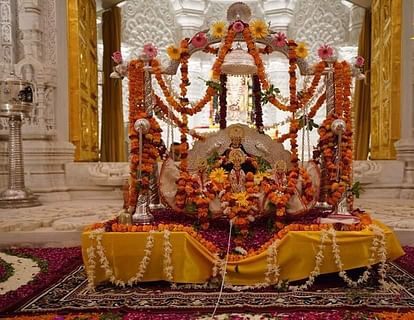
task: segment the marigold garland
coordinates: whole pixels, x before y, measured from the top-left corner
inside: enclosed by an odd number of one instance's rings
[[[191,107],[186,96],[189,83],[188,76],[188,38],[181,41],[181,66],[180,101],[176,100],[167,87],[163,78],[159,62],[153,58],[151,62],[153,72],[169,105],[183,116],[182,122],[164,103],[157,95],[156,103],[165,115],[170,117],[173,122],[181,129],[181,150],[180,177],[177,182],[178,188],[176,199],[178,209],[184,211],[186,204],[194,204],[202,226],[207,224],[206,218],[208,214],[208,203],[211,199],[211,193],[201,190],[199,184],[188,172],[188,162],[187,158],[188,146],[185,135],[190,133],[188,129],[186,116],[195,114],[200,111],[216,92],[213,86],[208,86],[203,98]],[[285,190],[281,190],[271,186],[266,187],[266,198],[276,206],[276,216],[285,216],[286,206],[290,198],[296,191],[296,185],[300,175],[304,185],[302,199],[306,204],[313,200],[312,193],[313,189],[310,177],[307,172],[298,166],[297,133],[301,127],[294,113],[308,103],[312,99],[327,63],[323,60],[314,66],[314,74],[311,86],[298,97],[296,83],[297,56],[302,56],[303,48],[290,39],[287,43],[289,63],[289,105],[284,105],[273,96],[269,97],[269,101],[281,110],[293,112],[289,132],[277,140],[281,142],[289,138],[291,146],[291,168],[288,174],[288,182]],[[350,95],[350,82],[351,72],[348,64],[335,62],[334,66],[335,102],[335,113],[327,117],[320,129],[320,149],[328,172],[330,186],[334,182],[337,166],[334,161],[335,137],[330,129],[331,122],[337,118],[342,118],[346,121],[347,129],[343,136],[341,151],[342,161],[338,164],[341,171],[341,181],[348,187],[350,183],[352,154],[351,138]],[[231,49],[236,33],[241,32],[258,71],[254,79],[256,102],[256,125],[259,130],[263,125],[260,100],[257,96],[260,91],[260,83],[264,90],[270,89],[269,83],[266,77],[263,61],[259,55],[271,53],[273,49],[269,44],[264,48],[258,48],[252,36],[263,37],[256,33],[254,23],[248,24],[238,21],[245,27],[236,32],[231,24],[219,50],[205,45],[204,51],[213,53],[217,55],[212,70],[212,81],[216,81],[220,78],[222,84],[225,76],[221,74],[221,66],[226,55]],[[225,128],[226,109],[224,108],[226,91],[222,85],[220,104],[220,127]],[[308,117],[312,119],[326,98],[326,94],[322,94],[311,108]],[[343,184],[336,190],[332,190],[329,202],[333,203],[340,198]],[[145,158],[149,159],[143,166],[143,172],[150,169],[152,153],[145,151]],[[133,96],[135,106],[143,105],[143,93]],[[237,225],[242,226],[246,225],[244,217],[234,216]],[[135,151],[139,142],[135,134],[131,143],[131,149]],[[148,117],[142,110],[136,109],[134,119],[138,113],[140,117]],[[140,188],[146,188],[145,173],[140,182]],[[137,76],[136,83],[143,82],[143,72],[141,76]],[[240,198],[237,202],[239,208],[243,208]],[[151,133],[143,138],[152,138]],[[226,200],[232,201],[235,194]],[[134,168],[134,160],[130,168]],[[141,65],[138,69],[143,70]]]
[[[360,220],[359,224],[347,225],[317,224],[308,224],[292,223],[283,227],[271,238],[258,248],[249,250],[246,255],[232,254],[229,255],[229,261],[239,261],[259,254],[265,251],[276,241],[283,239],[290,231],[315,231],[328,230],[333,228],[340,231],[360,231],[365,229],[372,224],[372,219],[367,213],[355,212],[354,213]],[[125,225],[116,223],[112,223],[111,228],[112,232],[140,232],[161,231],[168,230],[172,232],[186,232],[202,244],[207,250],[213,254],[219,253],[223,253],[215,244],[205,238],[191,226],[173,223],[169,224],[147,225]]]
[[[335,72],[334,82],[335,94],[335,109],[326,118],[318,130],[320,137],[318,145],[328,174],[326,183],[330,188],[327,201],[332,205],[336,205],[341,198],[346,189],[351,186],[352,168],[352,125],[350,99],[351,71],[348,63],[343,63],[335,62],[334,66]],[[346,126],[346,130],[342,136],[341,151],[341,160],[338,164],[335,157],[338,148],[337,143],[337,136],[332,132],[331,127],[333,121],[339,118],[344,119]],[[338,181],[337,173],[338,167],[341,173]]]
[[[311,108],[307,116],[309,118],[307,119],[312,119],[325,101],[326,99],[326,93],[321,94],[315,103]],[[279,143],[282,143],[293,135],[289,132],[285,134],[284,134],[276,139]],[[303,122],[299,129],[302,129],[305,124],[304,122]]]
[[[219,48],[215,48],[210,46],[211,45],[207,45],[203,50],[203,52],[209,53],[212,54],[217,55],[219,51]]]
[[[314,95],[314,93],[320,81],[322,74],[325,69],[326,64],[324,61],[320,61],[319,63],[315,65],[314,70],[314,74],[313,79],[311,85],[303,94],[299,102],[301,106],[306,105],[309,101]]]
[[[296,80],[297,59],[296,54],[296,43],[293,41],[289,40],[288,43],[289,48],[288,52],[289,64],[289,77],[290,75],[289,81],[290,103],[290,110],[291,112],[295,112],[298,110],[299,106],[297,99]]]
[[[161,69],[159,61],[154,58],[151,62],[152,69],[156,79],[169,105],[173,107],[178,113],[189,115],[193,115],[201,111],[204,106],[211,100],[213,96],[216,92],[216,90],[210,86],[208,86],[206,91],[204,97],[197,102],[193,107],[185,107],[188,103],[185,97],[184,101],[177,102],[171,93],[166,84],[163,78]]]
[[[186,98],[187,92],[187,86],[189,85],[188,72],[188,64],[189,56],[188,43],[188,39],[183,39],[181,42],[181,47],[180,45],[181,51],[181,64],[180,68],[181,74],[181,81],[180,86],[181,94],[181,98],[184,102]]]
[[[156,106],[162,111],[165,116],[172,120],[175,125],[180,128],[187,134],[198,140],[203,140],[206,138],[205,137],[197,133],[193,130],[189,130],[187,126],[172,112],[171,113],[169,109],[158,95],[154,94]]]
[[[129,118],[130,158],[130,171],[129,206],[135,208],[137,201],[138,193],[144,193],[148,192],[150,176],[152,174],[158,153],[158,147],[161,143],[161,128],[156,120],[145,112],[144,99],[145,94],[144,89],[144,62],[141,60],[133,60],[128,64],[129,84]],[[135,130],[134,125],[135,121],[142,118],[147,119],[150,123],[150,131],[144,135],[142,143],[143,148],[142,153],[142,166],[138,169],[139,161],[139,139],[138,134]],[[141,169],[141,177],[138,177],[138,170]]]

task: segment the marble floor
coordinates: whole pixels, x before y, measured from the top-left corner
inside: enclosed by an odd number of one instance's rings
[[[117,215],[122,207],[122,200],[78,200],[70,201],[50,202],[38,207],[14,209],[0,209],[0,247],[19,246],[49,246],[56,247],[80,245],[80,233],[86,225],[109,219]],[[356,206],[371,213],[374,218],[381,221],[394,229],[402,244],[414,245],[414,200],[396,199],[358,199]]]

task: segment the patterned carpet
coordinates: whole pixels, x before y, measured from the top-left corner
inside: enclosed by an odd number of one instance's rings
[[[17,310],[19,312],[48,312],[82,310],[117,310],[121,307],[132,310],[161,310],[206,311],[213,310],[218,297],[218,290],[196,289],[187,289],[183,286],[173,290],[165,283],[156,283],[130,288],[118,288],[108,285],[102,285],[93,293],[88,292],[86,278],[84,270],[81,266],[48,290]],[[341,283],[339,278],[333,277],[323,277],[313,290],[302,292],[279,292],[272,288],[255,291],[240,292],[224,291],[220,305],[220,311],[254,311],[273,310],[283,308],[299,309],[308,308],[333,308],[343,307],[350,308],[373,309],[377,308],[408,309],[414,308],[414,277],[396,264],[389,262],[387,281],[393,284],[392,288],[380,290],[378,285],[365,286],[364,288],[354,289],[344,287],[334,288],[328,284]]]
[[[129,288],[119,288],[106,284],[100,285],[94,293],[88,292],[86,277],[83,266],[79,264],[79,250],[70,250],[71,258],[67,261],[60,257],[68,256],[61,248],[52,255],[42,252],[59,249],[31,249],[36,257],[42,257],[45,262],[50,255],[52,261],[48,261],[49,271],[54,272],[54,277],[45,275],[40,279],[53,279],[47,284],[34,280],[34,284],[41,285],[35,296],[9,293],[15,299],[9,307],[3,308],[4,314],[15,315],[66,314],[76,312],[127,312],[134,315],[136,319],[162,319],[188,319],[194,319],[189,315],[211,313],[218,299],[218,289],[192,289],[182,286],[172,289],[168,283],[152,283]],[[335,275],[322,275],[310,290],[302,292],[278,291],[274,288],[238,292],[227,290],[223,293],[218,312],[225,313],[250,312],[254,314],[268,312],[274,313],[305,312],[345,312],[364,312],[368,310],[372,312],[393,311],[405,312],[414,310],[414,283],[413,266],[414,248],[405,247],[407,254],[395,263],[388,263],[387,282],[392,285],[386,289],[381,289],[376,282],[355,290],[342,285],[342,280]],[[167,314],[173,312],[177,317],[156,318],[155,314]],[[56,281],[58,267],[65,270],[58,281]],[[361,270],[355,270],[354,276],[360,275]],[[27,257],[29,251],[22,249]],[[78,267],[72,268],[78,261]],[[57,257],[62,260],[57,264]],[[0,295],[0,300],[5,296]],[[19,304],[16,299],[21,299]]]

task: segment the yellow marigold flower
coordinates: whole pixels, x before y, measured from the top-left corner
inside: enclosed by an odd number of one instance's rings
[[[224,21],[218,21],[214,23],[213,23],[210,29],[210,33],[214,38],[218,38],[219,39],[224,37],[227,31],[226,24]]]
[[[254,176],[254,180],[255,184],[260,184],[261,181],[265,178],[270,178],[271,176],[272,175],[268,172],[257,172]]]
[[[209,178],[210,178],[212,182],[217,183],[221,183],[221,184],[227,181],[227,177],[228,175],[226,171],[222,168],[216,168],[210,173]]]
[[[297,57],[302,58],[306,58],[308,55],[308,50],[306,44],[302,42],[299,42],[295,50],[296,52]]]
[[[251,33],[254,38],[265,38],[269,33],[268,29],[268,25],[262,20],[253,20],[250,24],[249,28]]]
[[[173,45],[170,45],[166,50],[167,53],[171,60],[180,60],[181,54],[181,49]]]
[[[247,207],[249,206],[248,197],[248,193],[246,192],[241,192],[237,193],[233,193],[232,196],[233,199],[236,200],[236,204],[241,207]]]

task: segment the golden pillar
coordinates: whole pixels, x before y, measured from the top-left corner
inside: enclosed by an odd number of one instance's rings
[[[371,68],[371,159],[396,159],[396,154],[394,144],[400,137],[400,82],[401,60],[401,0],[372,0],[372,7]]]
[[[98,91],[97,74],[97,46],[96,7],[95,0],[72,0],[68,2],[68,34],[69,78],[69,131],[70,141],[76,146],[75,155],[75,161],[97,161],[99,158],[98,139],[98,110],[97,95]]]

